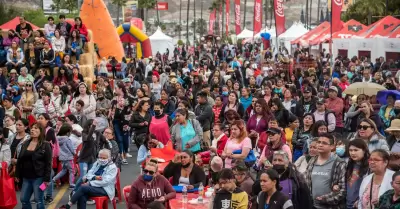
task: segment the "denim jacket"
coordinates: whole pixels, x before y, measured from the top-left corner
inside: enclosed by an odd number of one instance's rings
[[[102,180],[92,180],[95,176],[96,171],[100,168],[100,164],[96,161],[92,167],[88,172],[86,175],[86,179],[90,180],[89,181],[90,186],[103,188],[106,192],[107,193],[110,200],[113,200],[115,196],[115,186],[118,170],[115,164],[111,161],[110,162],[104,169],[104,171],[102,175]]]

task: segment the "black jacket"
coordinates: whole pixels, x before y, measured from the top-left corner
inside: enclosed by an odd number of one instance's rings
[[[37,177],[43,177],[43,181],[46,182],[50,182],[51,178],[52,160],[52,148],[50,143],[46,141],[44,141],[40,144],[38,144],[32,157],[32,162],[35,169],[33,172],[35,172]],[[22,159],[26,152],[29,145],[32,140],[30,139],[22,144],[21,151],[18,157],[18,158],[16,169],[16,176],[19,178],[23,177],[22,176],[21,172],[23,171],[22,164],[23,163],[18,163],[19,160]]]
[[[101,144],[105,143],[105,137],[100,133],[96,131],[95,130],[96,126],[93,125],[92,124],[87,133],[82,133],[82,148],[80,154],[78,158],[78,162],[82,163],[86,163],[90,164],[94,163],[97,159],[98,150]]]
[[[149,129],[149,124],[150,126],[152,116],[147,112],[146,113],[144,117],[143,117],[138,113],[140,112],[134,112],[132,115],[130,122],[130,126],[133,128],[135,128],[135,133],[136,135],[143,134],[143,133],[147,134]],[[146,122],[145,121],[149,122],[148,123],[148,125],[141,126],[140,123]]]
[[[34,49],[34,53],[35,59],[33,60],[32,61],[33,64],[35,64],[35,67],[39,67],[40,63],[40,51],[38,49]],[[27,65],[30,65],[31,60],[30,55],[30,50],[28,49],[26,50],[25,51],[25,60]]]
[[[276,192],[272,194],[271,199],[270,197],[269,205],[268,209],[294,209],[293,204],[289,198],[286,195],[279,191],[276,191]],[[258,207],[256,208],[260,209],[264,209],[267,197],[267,193],[263,192],[260,192],[258,196],[258,201],[257,199]]]
[[[242,118],[244,117],[245,113],[245,111],[243,105],[239,102],[236,104],[238,105],[237,112],[240,116]],[[223,104],[219,118],[221,123],[223,123],[225,120],[225,111],[226,107],[228,104],[224,105]]]
[[[196,120],[198,120],[202,127],[204,132],[211,130],[211,127],[213,119],[213,114],[212,107],[207,103],[205,104],[198,104],[196,107],[194,112],[196,116]]]
[[[289,111],[284,108],[283,109],[275,111],[274,114],[275,117],[278,122],[279,126],[280,127],[285,128],[283,127],[288,127],[289,122],[288,120],[290,113]]]
[[[299,116],[303,117],[305,113],[311,113],[315,112],[317,108],[316,107],[316,103],[318,99],[317,97],[312,96],[311,99],[309,107],[306,108],[304,98],[302,97],[299,101],[297,105],[299,106],[298,109],[299,111],[297,115],[301,115]]]
[[[168,180],[171,176],[173,181],[172,185],[178,185],[181,174],[182,164],[180,163],[175,163],[171,161],[165,168],[163,174]],[[206,177],[204,172],[202,168],[195,164],[192,169],[189,176],[189,183],[195,187],[196,188],[198,188],[201,182],[205,186],[206,184]]]

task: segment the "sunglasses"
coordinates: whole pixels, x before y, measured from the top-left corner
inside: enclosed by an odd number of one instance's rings
[[[277,134],[272,132],[267,132],[269,136],[275,136]]]
[[[27,87],[32,87],[32,84],[26,84]]]
[[[371,126],[367,126],[359,125],[358,124],[357,129],[361,130],[359,129],[368,130],[366,129],[371,128]]]
[[[145,169],[143,169],[143,173],[147,174],[147,173],[151,175],[152,175],[156,172]]]

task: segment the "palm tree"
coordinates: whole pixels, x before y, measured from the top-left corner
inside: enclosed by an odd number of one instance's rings
[[[189,43],[189,14],[190,4],[190,0],[188,0],[187,7],[187,15],[186,30],[186,41],[188,45]]]
[[[311,28],[312,20],[312,0],[310,0],[310,10],[309,17],[310,15],[309,20],[309,24]]]
[[[123,6],[125,6],[127,2],[127,0],[112,0],[112,4],[116,5],[117,7],[117,25],[119,25],[120,16],[120,12]]]
[[[320,18],[319,16],[320,20],[319,18],[319,23],[321,23],[325,21],[324,14],[323,15],[323,10],[321,10],[320,13]]]
[[[317,5],[317,12],[318,10],[317,15],[317,23],[319,21],[320,23],[320,14],[319,16],[320,6],[321,0],[318,0]]]
[[[247,0],[244,0],[244,16],[243,23],[243,27],[246,28],[246,18],[247,4]]]
[[[193,17],[194,22],[193,37],[193,46],[195,45],[196,39],[196,1],[194,0],[193,3],[194,17],[193,15],[194,19]]]
[[[182,21],[182,0],[180,0],[179,13],[179,25],[181,25]],[[179,40],[181,40],[181,31],[180,29],[179,32]],[[181,29],[181,27],[179,28]]]
[[[155,7],[156,3],[156,1],[154,0],[139,0],[138,3],[138,7],[142,9],[145,9],[146,11],[145,22],[148,22],[148,11],[149,9],[153,9]],[[121,0],[114,0],[117,1],[123,1]]]
[[[301,11],[300,22],[304,24],[305,24],[304,10],[302,9]]]
[[[363,0],[359,5],[357,8],[360,12],[362,14],[368,17],[368,24],[371,24],[372,15],[376,15],[374,14],[380,15],[384,14],[386,9],[386,5],[384,1],[385,0]]]
[[[309,12],[308,14],[309,10],[309,7],[308,9],[309,4],[309,0],[306,0],[306,4],[305,15],[305,21],[306,19],[305,24],[306,28],[309,29],[308,26],[308,16]]]

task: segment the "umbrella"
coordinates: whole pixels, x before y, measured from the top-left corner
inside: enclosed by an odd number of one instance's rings
[[[383,86],[375,83],[363,82],[356,82],[347,87],[343,93],[346,94],[353,95],[357,95],[364,94],[368,96],[370,96],[377,95],[378,91],[384,90],[388,90]]]
[[[393,96],[395,101],[398,100],[400,100],[400,92],[396,90],[382,90],[377,93],[377,98],[378,102],[382,105],[386,105],[387,103],[387,101],[386,100],[388,95],[389,95]]]

